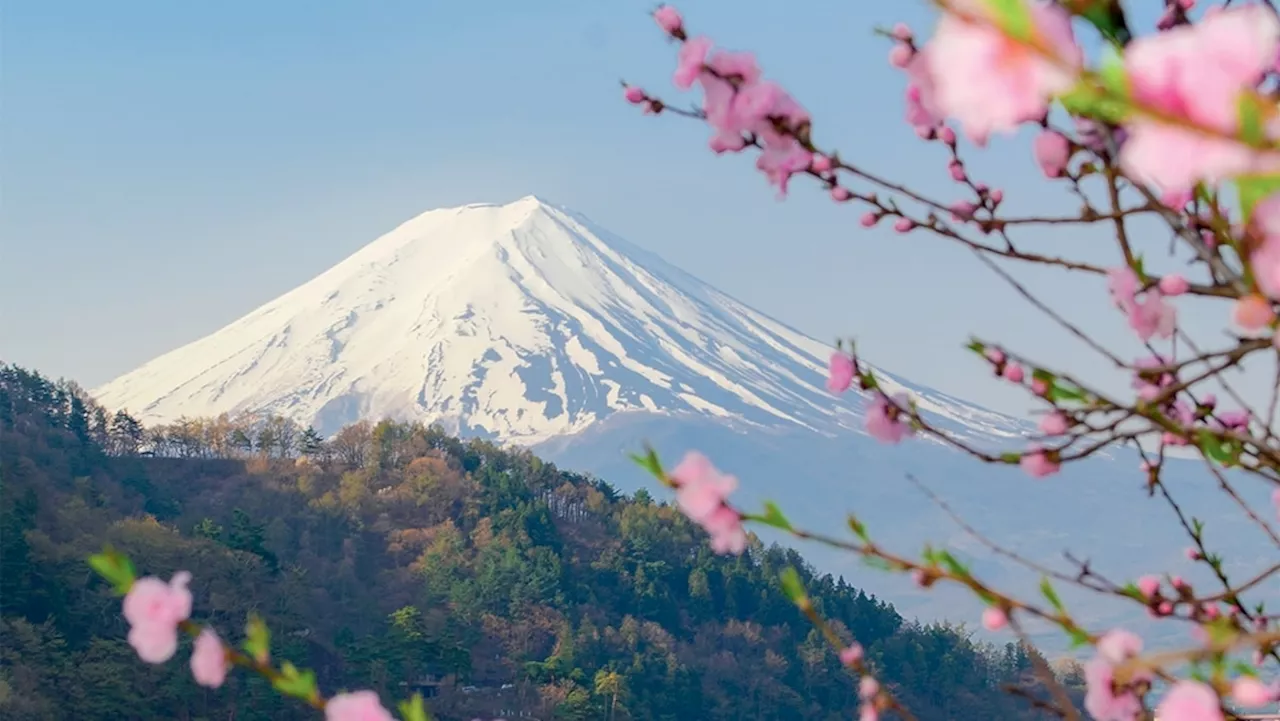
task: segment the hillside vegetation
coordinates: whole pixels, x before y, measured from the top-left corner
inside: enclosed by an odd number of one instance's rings
[[[83,561],[107,542],[132,556],[142,574],[192,570],[196,614],[236,640],[250,611],[262,614],[274,631],[276,657],[314,668],[325,691],[372,687],[390,701],[423,689],[435,714],[444,719],[526,714],[538,719],[847,719],[856,716],[855,683],[776,585],[781,568],[799,566],[817,605],[846,638],[858,637],[882,675],[922,719],[1031,718],[1030,705],[1001,691],[1003,684],[1031,684],[1031,659],[1020,648],[982,646],[952,628],[909,622],[885,603],[830,576],[816,576],[793,550],[754,544],[742,557],[716,557],[707,550],[704,536],[674,509],[642,492],[626,499],[603,481],[557,469],[527,453],[451,437],[436,429],[390,423],[353,425],[327,442],[278,418],[213,419],[146,431],[127,414],[108,415],[77,387],[11,366],[0,366],[0,712],[5,719],[310,719],[315,715],[243,673],[215,692],[190,681],[185,652],[165,667],[143,665],[127,644],[118,601]]]

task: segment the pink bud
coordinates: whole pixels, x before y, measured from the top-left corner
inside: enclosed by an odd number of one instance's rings
[[[1241,298],[1236,302],[1233,315],[1235,323],[1245,331],[1259,331],[1268,325],[1274,317],[1269,301],[1259,295],[1250,295]]]
[[[1157,610],[1158,615],[1163,616],[1167,616],[1172,614],[1173,610],[1172,604],[1166,601],[1159,604]]]
[[[894,45],[889,54],[889,60],[891,65],[898,68],[905,68],[910,62],[914,55],[913,49],[908,45],[901,43]]]
[[[1160,584],[1159,580],[1154,576],[1148,575],[1140,578],[1137,583],[1138,591],[1146,598],[1152,598],[1156,596],[1159,590]]]
[[[840,651],[839,656],[841,663],[846,666],[851,666],[862,660],[863,656],[863,648],[855,642]]]
[[[1039,396],[1045,396],[1049,391],[1047,382],[1037,378],[1033,378],[1030,385],[1032,392]]]
[[[832,199],[838,202],[844,202],[849,200],[852,196],[851,192],[848,189],[841,186],[834,186],[831,190],[831,195]],[[865,226],[865,215],[864,218],[864,227],[871,227],[869,226]]]
[[[942,141],[948,145],[953,146],[955,145],[957,140],[955,132],[949,127],[944,127],[939,132],[939,136]]]
[[[672,34],[682,27],[682,18],[680,14],[674,7],[667,5],[663,5],[656,10],[653,15],[655,20],[661,29],[668,34]]]
[[[1275,698],[1275,690],[1256,678],[1243,676],[1236,679],[1232,684],[1231,695],[1232,699],[1240,705],[1249,708],[1259,708],[1270,704]]]
[[[815,153],[812,157],[811,162],[811,168],[814,172],[823,173],[830,171],[832,167],[831,159],[819,153]]]
[[[645,92],[640,88],[633,86],[627,86],[624,91],[624,98],[629,102],[633,104],[639,104],[645,102],[646,96]]]
[[[957,221],[970,220],[977,206],[973,203],[968,201],[957,201],[950,206],[953,219]]]
[[[1068,426],[1067,418],[1061,412],[1053,412],[1043,417],[1040,422],[1039,427],[1044,434],[1052,436],[1057,436],[1066,433]]]
[[[992,202],[997,205],[1001,203],[1004,197],[1002,189],[994,189],[990,191],[989,196]]]
[[[864,675],[861,679],[859,685],[859,695],[861,699],[865,701],[874,698],[878,694],[880,687],[876,679],[868,675]]]
[[[1046,177],[1051,178],[1059,177],[1063,174],[1070,159],[1071,151],[1070,141],[1063,134],[1050,130],[1044,130],[1033,140],[1033,155],[1039,167]]]
[[[915,223],[908,218],[899,218],[894,224],[893,229],[900,233],[906,233],[911,231],[915,227]]]
[[[1196,561],[1200,559],[1200,555],[1198,550],[1193,547],[1188,547],[1185,552],[1188,560],[1192,561]]]
[[[958,182],[962,182],[967,178],[963,167],[958,161],[952,161],[948,167],[951,177]]]
[[[990,631],[994,631],[999,630],[1007,624],[1008,620],[1007,614],[1001,608],[992,607],[985,609],[982,615],[982,623],[985,628]]]
[[[909,27],[904,23],[900,23],[896,23],[891,33],[895,39],[904,42],[912,41],[913,34]]]
[[[873,212],[867,212],[860,218],[860,224],[864,227],[869,228],[875,226],[879,220],[879,216]]]
[[[1024,379],[1024,373],[1022,367],[1014,363],[1011,363],[1005,366],[1004,377],[1011,382],[1016,383],[1021,383]]]
[[[997,348],[987,348],[984,354],[987,359],[993,363],[998,365],[1003,363],[1007,360],[1005,353],[1001,350]]]
[[[1167,296],[1177,296],[1186,293],[1189,289],[1189,283],[1181,274],[1170,274],[1160,279],[1159,286],[1161,293]]]

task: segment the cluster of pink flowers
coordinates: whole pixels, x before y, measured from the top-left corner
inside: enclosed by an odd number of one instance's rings
[[[711,547],[719,554],[741,554],[745,549],[747,540],[740,513],[726,504],[729,495],[737,489],[738,482],[734,476],[721,473],[704,455],[691,450],[669,476],[676,487],[677,504],[685,515],[704,529],[710,536]]]
[[[1124,51],[1124,65],[1134,99],[1144,107],[1191,122],[1194,128],[1140,111],[1127,125],[1128,137],[1120,153],[1121,166],[1129,177],[1153,183],[1166,191],[1188,191],[1198,182],[1216,182],[1239,174],[1280,169],[1280,155],[1259,153],[1233,140],[1208,134],[1206,130],[1229,136],[1238,132],[1241,93],[1253,90],[1263,74],[1274,67],[1280,45],[1280,23],[1273,12],[1261,6],[1243,6],[1211,13],[1199,22],[1136,39]]]
[[[1140,290],[1141,283],[1136,273],[1126,265],[1111,271],[1108,276],[1108,287],[1114,302],[1128,317],[1130,326],[1141,340],[1146,341],[1153,337],[1168,338],[1175,332],[1177,317],[1175,307],[1166,302],[1166,298],[1186,293],[1188,282],[1181,275],[1172,275],[1164,277],[1157,286],[1144,291]]]
[[[764,79],[752,53],[715,50],[712,41],[702,36],[690,38],[684,33],[682,17],[672,6],[661,6],[654,14],[655,20],[666,33],[682,43],[673,80],[676,87],[685,90],[699,84],[703,92],[703,109],[707,122],[715,132],[709,144],[715,152],[735,152],[746,148],[749,137],[759,143],[762,150],[757,159],[757,166],[784,196],[791,176],[811,169],[815,161],[813,155],[797,138],[810,121],[809,115],[779,84]]]
[[[130,627],[128,641],[145,663],[158,664],[166,662],[174,656],[178,646],[179,625],[189,618],[192,608],[192,596],[188,588],[191,576],[188,572],[183,571],[175,574],[168,583],[150,576],[136,580],[123,600],[123,614]]]
[[[1141,653],[1143,645],[1141,639],[1128,631],[1114,630],[1104,635],[1097,643],[1097,655],[1085,664],[1086,693],[1085,708],[1096,721],[1133,721],[1142,709],[1142,702],[1137,689],[1152,682],[1152,676],[1145,672],[1138,673],[1125,684],[1116,684],[1115,679],[1115,667]]]
[[[131,627],[127,639],[144,662],[155,664],[167,662],[176,652],[181,624],[189,619],[192,608],[192,595],[188,588],[191,578],[190,572],[180,571],[168,583],[150,576],[135,580],[122,601],[122,613]],[[225,681],[231,666],[226,648],[214,630],[206,627],[194,639],[190,664],[193,679],[201,686],[218,689]],[[325,721],[394,721],[394,717],[382,706],[376,693],[371,690],[334,695],[325,704]]]

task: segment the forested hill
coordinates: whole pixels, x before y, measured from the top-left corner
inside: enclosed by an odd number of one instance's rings
[[[450,437],[437,430],[396,424],[355,425],[325,444],[277,419],[195,421],[146,432],[126,415],[108,416],[76,386],[0,365],[0,716],[6,719],[310,719],[316,716],[242,673],[217,692],[200,689],[190,680],[185,651],[165,667],[146,666],[129,649],[118,600],[86,567],[84,558],[108,542],[132,556],[141,573],[194,572],[195,615],[237,640],[248,612],[262,613],[275,633],[275,657],[315,668],[325,691],[371,686],[391,702],[421,688],[442,719],[525,714],[537,719],[849,719],[857,713],[854,683],[776,585],[779,570],[799,565],[820,609],[868,647],[870,659],[922,719],[1031,718],[1028,704],[1001,691],[1003,683],[1027,683],[1032,662],[1019,648],[987,648],[950,629],[907,622],[888,605],[829,576],[814,578],[794,551],[755,545],[743,557],[714,557],[699,530],[643,492],[625,499],[604,482],[559,470],[529,454]]]

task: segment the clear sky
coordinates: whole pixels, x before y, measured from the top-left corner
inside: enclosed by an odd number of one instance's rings
[[[648,0],[436,1],[430,0],[222,0],[213,4],[164,0],[7,0],[3,14],[0,150],[0,358],[95,386],[169,349],[205,335],[320,272],[399,223],[432,207],[513,199],[531,193],[573,208],[733,295],[823,340],[856,334],[869,356],[901,375],[1013,412],[1028,407],[1024,399],[996,385],[960,347],[972,331],[1008,341],[1041,359],[1100,373],[1106,366],[1046,322],[965,252],[930,237],[861,230],[856,209],[836,207],[804,182],[781,204],[745,158],[716,158],[706,148],[706,129],[673,117],[644,117],[619,97],[622,76],[669,97],[673,52],[647,17]],[[924,2],[690,0],[681,6],[691,27],[734,49],[755,49],[768,75],[783,82],[817,116],[816,138],[865,166],[955,200],[939,149],[919,142],[901,121],[903,81],[885,60],[888,46],[869,29],[898,20],[928,28]],[[1005,188],[1012,205],[1025,210],[1053,210],[1060,192],[1040,183],[1024,137],[997,142],[974,160],[980,179]],[[1139,353],[1097,282],[1065,281],[1055,272],[1023,276],[1128,357]],[[1035,247],[1116,262],[1103,234],[1058,231],[1035,238]],[[1227,310],[1221,306],[1204,317],[1218,328]],[[1168,238],[1154,231],[1148,240],[1162,247]]]

